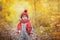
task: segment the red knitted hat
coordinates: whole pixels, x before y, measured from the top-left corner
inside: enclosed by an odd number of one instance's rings
[[[26,15],[28,18],[27,10],[23,10],[25,11],[21,14],[21,19],[22,17],[22,16]]]

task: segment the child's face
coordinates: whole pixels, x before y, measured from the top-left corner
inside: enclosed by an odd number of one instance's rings
[[[24,20],[28,19],[26,15],[25,15],[21,18]]]

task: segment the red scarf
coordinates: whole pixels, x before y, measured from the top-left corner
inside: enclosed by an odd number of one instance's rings
[[[29,22],[29,20],[21,20],[20,23],[25,23]]]

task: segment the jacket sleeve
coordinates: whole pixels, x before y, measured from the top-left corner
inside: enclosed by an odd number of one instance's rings
[[[32,25],[31,22],[28,22],[27,27],[27,32],[30,33],[31,33],[32,29]]]
[[[22,29],[20,21],[17,26],[17,30],[20,31]]]

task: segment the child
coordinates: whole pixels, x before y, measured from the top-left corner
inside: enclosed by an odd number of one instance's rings
[[[27,10],[23,10],[25,11],[21,14],[21,19],[19,23],[17,28],[18,30],[19,36],[19,40],[31,40],[31,39],[30,35],[33,34],[32,31],[32,25],[29,19],[27,12]]]

